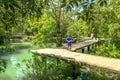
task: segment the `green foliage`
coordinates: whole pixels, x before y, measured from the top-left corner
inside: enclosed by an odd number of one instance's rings
[[[53,58],[47,57],[43,55],[42,56],[34,55],[33,54],[33,59],[25,60],[22,61],[26,64],[26,68],[22,70],[25,75],[24,79],[23,77],[22,80],[27,80],[25,79],[32,80],[72,80],[72,75],[73,69],[72,65],[68,64],[67,64],[61,60]],[[79,69],[80,69],[79,71],[80,75],[78,76],[76,80],[102,80],[100,79],[104,80],[108,80],[117,79],[117,74],[113,73],[108,73],[107,71],[101,70],[96,68],[92,69],[83,65],[81,65]],[[18,67],[22,66],[19,63]]]
[[[5,36],[5,33],[3,28],[0,28],[0,36]]]
[[[87,26],[85,22],[83,20],[79,19],[80,20],[74,20],[74,22],[70,23],[70,24],[67,30],[67,33],[72,35],[74,37],[78,37],[79,38],[81,36],[85,36],[87,34],[86,29],[87,31]]]
[[[120,44],[119,46],[120,42],[120,34],[119,36],[120,32],[120,28],[119,24],[109,24],[109,34],[111,38],[111,41],[114,45],[115,43],[115,45],[119,50],[120,48]]]
[[[54,36],[56,31],[55,30],[55,23],[54,19],[46,14],[45,14],[43,15],[42,15],[40,20],[39,21],[39,22],[34,21],[36,22],[29,21],[30,25],[29,31],[37,31],[33,33],[35,35],[33,39],[33,43],[34,43],[40,46],[43,46],[44,44],[47,45],[47,43],[52,42],[50,41],[54,41],[52,40],[56,37]]]
[[[116,80],[117,76],[116,78],[117,74],[113,73],[108,73],[107,71],[95,68],[93,69],[88,67],[84,65],[83,64],[80,68],[80,75],[77,80],[110,80],[115,79]]]
[[[97,0],[97,2],[99,5],[100,6],[106,6],[108,4],[108,0]]]
[[[9,31],[5,31],[1,26],[0,31],[0,45],[3,45],[7,39],[7,38],[11,37],[9,35],[8,37]]]
[[[65,63],[63,61],[50,58],[43,56],[39,57],[41,56],[35,55],[34,54],[33,59],[25,60],[23,61],[26,63],[26,67],[27,66],[25,70],[23,70],[24,74],[26,74],[26,77],[23,78],[23,80],[27,80],[25,79],[32,80],[72,80],[70,75],[68,75],[68,73],[65,77],[65,74],[62,73],[64,72],[66,68],[70,68],[67,66],[65,68]],[[71,73],[68,69],[69,73],[68,71],[69,74]]]
[[[11,45],[12,46],[0,46],[0,54],[13,53],[11,52],[15,51],[15,47]]]
[[[0,15],[1,13],[0,22],[0,37],[2,36],[4,38],[8,37],[6,38],[8,38],[15,34],[16,33],[25,31],[22,29],[25,29],[26,20],[29,16],[32,20],[33,18],[33,16],[36,15],[36,17],[40,17],[42,13],[42,10],[45,5],[47,5],[48,1],[49,0],[30,0],[32,1],[24,0],[11,0],[13,1],[5,0],[1,0],[0,3]],[[0,40],[0,43],[4,42],[2,41],[4,40]]]
[[[109,42],[104,42],[106,43],[99,45],[101,46],[97,46],[95,53],[95,55],[103,56],[116,58],[120,58],[120,53],[118,49],[117,49],[115,45],[108,41]]]
[[[7,65],[7,62],[5,60],[1,59],[0,60],[0,73],[2,72],[6,72],[5,71]]]
[[[15,47],[11,45],[12,46],[8,46],[7,49],[8,52],[12,52],[15,51]]]

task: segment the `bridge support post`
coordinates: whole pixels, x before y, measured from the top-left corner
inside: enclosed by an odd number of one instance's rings
[[[88,51],[90,51],[90,46],[88,46]]]
[[[95,45],[95,49],[98,45],[98,44],[97,42]]]
[[[84,53],[84,48],[82,48],[82,53]]]
[[[77,80],[76,79],[78,75],[79,69],[79,65],[76,63],[74,63],[73,66],[73,80]]]
[[[95,46],[95,44],[90,45],[92,46],[92,50]]]
[[[47,69],[47,56],[43,55],[41,55],[42,65],[46,66],[45,67],[45,73]]]
[[[101,43],[101,42],[99,39],[98,43],[98,47]]]

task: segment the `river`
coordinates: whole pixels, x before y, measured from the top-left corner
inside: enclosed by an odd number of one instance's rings
[[[30,59],[32,54],[30,51],[30,50],[35,49],[37,48],[33,45],[32,44],[31,42],[18,42],[16,43],[12,43],[9,45],[14,45],[15,47],[15,51],[13,53],[4,55],[4,56],[1,57],[6,60],[7,60],[7,70],[6,68],[5,72],[0,73],[0,80],[21,80],[21,77],[25,75],[22,73],[22,69],[25,68],[25,64],[21,61],[25,59]],[[18,63],[22,64],[21,67],[18,67],[17,65]]]

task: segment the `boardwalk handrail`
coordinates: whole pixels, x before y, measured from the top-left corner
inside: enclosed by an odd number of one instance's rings
[[[84,47],[94,44],[101,42],[99,41],[104,41],[102,40],[86,40],[86,41],[75,44],[74,43],[71,49],[71,51],[75,51]]]
[[[107,70],[113,72],[120,73],[120,59],[117,59],[105,57],[92,55],[80,53],[74,52],[69,51],[65,49],[53,49],[45,48],[47,49],[33,50],[30,52],[35,53],[36,53],[40,55],[44,55],[49,56],[56,58],[57,58],[68,61],[69,62],[80,64],[85,64],[90,66],[91,67],[95,67]]]

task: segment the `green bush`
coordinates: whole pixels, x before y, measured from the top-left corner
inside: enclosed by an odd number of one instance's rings
[[[7,52],[11,52],[15,51],[15,47],[11,45],[12,46],[8,46],[7,48]]]
[[[15,47],[11,45],[12,46],[0,46],[0,52],[1,54],[10,53],[14,51],[15,51]]]
[[[116,45],[115,46],[119,49],[120,49],[120,27],[118,23],[113,23],[115,24],[112,23],[110,24],[109,24],[108,28],[109,26],[109,36],[111,40],[112,43]]]
[[[22,79],[23,80],[27,80],[25,79],[30,80],[72,80],[72,76],[71,78],[72,73],[71,72],[72,71],[68,70],[70,66],[67,66],[62,60],[58,60],[53,58],[50,58],[45,56],[41,56],[41,57],[37,55],[35,55],[34,54],[33,59],[25,60],[24,61],[26,65],[26,69],[23,70],[23,73],[27,76]],[[67,74],[65,72],[66,70],[69,74]],[[71,73],[71,74],[70,76],[70,72]]]
[[[90,68],[84,65],[81,65],[80,68],[80,76],[78,76],[77,80],[118,80],[116,79],[118,74],[112,73],[113,72],[108,72],[104,70],[100,69],[93,67],[95,68]]]
[[[0,72],[5,72],[6,66],[7,66],[7,62],[5,60],[1,59],[0,60]]]
[[[109,40],[108,42],[104,42],[106,43],[99,45],[101,46],[97,46],[95,53],[95,55],[103,56],[116,58],[120,58],[120,52],[115,45],[116,44],[112,44]]]

